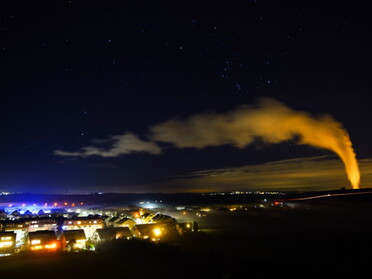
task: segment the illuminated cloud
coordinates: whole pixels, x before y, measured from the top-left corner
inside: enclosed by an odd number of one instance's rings
[[[328,156],[319,156],[315,157],[300,158],[270,162],[262,164],[230,168],[204,170],[195,172],[182,176],[175,177],[168,183],[179,185],[190,190],[207,191],[221,191],[246,190],[313,190],[338,189],[342,187],[346,187],[348,183],[342,168],[342,162],[336,158]],[[361,170],[364,180],[362,183],[362,187],[372,187],[372,159],[361,159],[360,164]]]
[[[329,116],[314,117],[304,112],[299,111],[295,111],[281,103],[271,99],[263,99],[255,106],[243,106],[224,114],[198,114],[182,120],[170,120],[151,127],[151,139],[155,141],[170,143],[178,148],[184,148],[189,147],[201,149],[210,146],[232,145],[238,148],[243,148],[253,143],[258,140],[271,144],[279,143],[284,141],[297,139],[296,143],[329,150],[335,152],[341,159],[345,166],[346,172],[353,188],[358,188],[360,176],[355,154],[348,134],[339,122],[335,121]]]
[[[91,146],[82,147],[79,152],[70,152],[55,150],[53,154],[61,156],[82,157],[94,156],[114,157],[135,152],[143,152],[153,154],[161,154],[161,149],[156,142],[168,143],[177,148],[195,148],[200,149],[212,146],[232,145],[238,148],[244,148],[258,140],[270,144],[280,143],[289,140],[294,140],[296,144],[307,145],[317,148],[329,150],[337,154],[344,164],[347,176],[353,188],[359,188],[360,176],[358,163],[348,133],[339,122],[335,121],[331,116],[324,116],[316,117],[301,111],[295,111],[283,104],[271,99],[261,99],[256,106],[243,106],[223,114],[197,114],[185,119],[174,119],[150,127],[150,141],[144,141],[131,133],[111,137],[110,139],[97,142]],[[96,145],[103,144],[112,145],[105,149]]]
[[[117,157],[121,155],[139,152],[154,154],[160,154],[161,150],[159,146],[154,142],[144,141],[140,139],[135,135],[131,133],[125,133],[121,135],[112,136],[111,138],[104,140],[95,141],[96,144],[100,144],[98,143],[109,145],[108,148],[97,146],[86,146],[81,148],[81,151],[77,152],[70,152],[59,150],[55,150],[54,154],[59,156],[82,157],[94,156],[109,157]]]

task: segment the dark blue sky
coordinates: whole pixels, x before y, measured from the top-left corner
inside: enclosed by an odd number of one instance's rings
[[[372,88],[370,81],[371,41],[368,8],[357,2],[344,4],[319,1],[303,3],[268,1],[191,1],[182,3],[175,1],[119,1],[114,3],[105,1],[24,1],[23,5],[12,2],[0,5],[0,27],[1,95],[0,110],[2,131],[0,165],[0,189],[11,191],[47,192],[142,191],[203,191],[203,185],[186,186],[171,181],[176,177],[197,171],[260,164],[281,160],[324,155],[330,152],[284,142],[277,145],[257,144],[241,149],[229,146],[177,149],[162,143],[163,154],[134,153],[107,158],[100,156],[77,157],[57,156],[54,151],[78,152],[82,147],[91,145],[96,140],[104,140],[130,131],[142,140],[149,141],[149,130],[152,126],[176,117],[182,118],[205,112],[223,113],[244,104],[251,104],[261,97],[273,98],[296,110],[305,111],[315,115],[327,113],[343,124],[350,135],[358,158],[370,158],[372,154],[370,124],[371,120],[369,94]],[[218,186],[215,190],[223,190],[224,186]]]

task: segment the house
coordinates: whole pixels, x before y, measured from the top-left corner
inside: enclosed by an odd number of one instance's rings
[[[14,220],[15,219],[19,218],[21,215],[19,211],[17,210],[13,211],[10,215],[10,218]]]
[[[7,232],[14,232],[16,235],[16,246],[18,246],[22,244],[24,244],[27,232],[28,232],[28,226],[23,221],[19,220],[5,220],[0,222],[0,231]]]
[[[28,211],[25,211],[23,215],[28,216],[32,216],[33,214],[30,210],[26,210]]]
[[[41,209],[40,209],[37,214],[37,215],[42,216],[46,215],[44,211]]]
[[[114,224],[114,227],[127,227],[131,230],[136,224],[137,223],[133,220],[129,218],[125,218],[127,217],[123,218],[118,221]]]
[[[54,231],[35,231],[37,232],[32,232],[28,233],[26,240],[26,246],[28,250],[34,251],[51,252],[60,250],[61,246],[60,247],[60,242],[56,239],[56,235]]]
[[[97,229],[101,229],[103,228],[105,224],[103,219],[99,216],[93,216],[89,217],[77,217],[73,219],[68,219],[64,221],[62,228],[64,231],[71,230],[78,230],[83,229],[85,234],[87,238],[91,238],[93,234]]]
[[[117,223],[120,219],[120,217],[109,217],[111,218],[106,218],[105,220],[107,227],[115,227],[116,221]]]
[[[112,216],[104,216],[103,219],[106,227],[110,226],[107,224],[109,224],[109,220],[113,219],[112,218]]]
[[[5,253],[13,253],[15,249],[16,241],[16,234],[13,232],[0,232],[0,254]]]
[[[128,227],[119,227],[115,228],[111,228],[97,229],[91,238],[93,242],[97,243],[101,242],[115,239],[124,238],[128,239],[133,237],[132,233],[131,232]]]
[[[152,216],[151,223],[163,223],[172,222],[176,222],[176,220],[170,216],[166,215],[164,215],[159,213],[157,214],[153,217]]]
[[[179,223],[176,225],[177,231],[178,231],[180,235],[182,235],[186,233],[190,233],[194,231],[194,222],[185,222],[183,223]]]
[[[31,232],[46,230],[53,231],[51,230],[55,231],[58,229],[58,225],[56,219],[49,217],[37,217],[33,218],[25,218],[21,219],[28,227],[28,231]]]
[[[81,230],[71,230],[63,231],[62,235],[61,235],[60,239],[62,246],[63,247],[68,251],[74,250],[76,249],[80,250],[85,249],[87,239],[83,229],[79,229]]]
[[[7,218],[7,214],[5,210],[4,209],[0,209],[0,219],[4,219]]]
[[[162,223],[142,224],[138,224],[134,226],[132,231],[134,235],[143,239],[150,239],[154,241],[163,240],[170,240],[175,238],[178,236],[178,232],[176,228],[176,223],[171,222],[173,223]]]
[[[141,222],[141,223],[146,224],[150,223],[152,222],[152,218],[156,217],[155,216],[154,214],[147,212],[143,214],[142,214],[140,218]]]

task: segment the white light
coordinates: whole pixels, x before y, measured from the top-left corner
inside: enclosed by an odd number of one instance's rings
[[[31,242],[31,246],[32,245],[40,244],[42,242],[39,240],[32,240]]]
[[[12,241],[9,241],[5,242],[0,242],[0,248],[12,246],[13,242]]]

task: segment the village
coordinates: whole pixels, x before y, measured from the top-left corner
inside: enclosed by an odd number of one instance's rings
[[[76,252],[89,250],[94,251],[97,244],[116,239],[130,239],[134,238],[158,242],[162,241],[166,242],[173,241],[185,234],[195,232],[199,229],[196,222],[188,222],[178,223],[176,219],[156,211],[140,207],[136,208],[112,209],[89,209],[82,207],[73,210],[54,206],[48,210],[41,209],[37,211],[28,209],[21,205],[20,209],[14,208],[0,211],[0,255],[5,256],[28,251],[37,253],[48,252],[52,253],[57,251]]]

